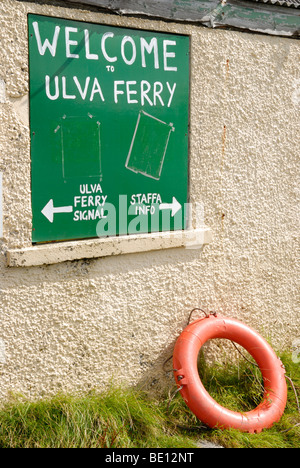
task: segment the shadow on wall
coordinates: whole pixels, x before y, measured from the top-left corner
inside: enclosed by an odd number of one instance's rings
[[[156,396],[165,395],[167,391],[172,392],[176,390],[176,384],[173,375],[173,371],[172,360],[174,347],[177,339],[176,337],[155,361],[147,361],[144,354],[140,354],[140,365],[144,372],[142,377],[136,385],[136,388]]]
[[[101,258],[74,260],[52,265],[36,266],[28,268],[11,267],[7,268],[5,264],[5,258],[0,259],[0,278],[2,267],[4,272],[2,284],[3,289],[10,288],[16,277],[18,278],[18,283],[34,285],[42,284],[47,281],[48,286],[69,280],[81,278],[84,280],[91,279],[103,278],[103,271],[105,271],[105,275],[117,275],[138,272],[146,269],[159,268],[159,266],[184,264],[191,263],[199,258],[203,251],[203,247],[198,249],[175,248],[164,251],[141,252]]]
[[[175,395],[177,387],[173,374],[173,355],[175,344],[181,333],[186,327],[190,323],[202,317],[199,312],[194,316],[193,312],[203,310],[197,308],[190,312],[187,322],[182,325],[182,329],[167,347],[163,351],[155,361],[147,361],[144,354],[140,355],[140,366],[145,369],[145,373],[136,386],[136,388],[145,391],[151,395],[160,396],[166,396],[167,391],[170,399],[172,394]],[[243,348],[237,345],[229,339],[213,339],[207,341],[201,348],[198,357],[198,367],[204,365],[212,366],[217,363],[225,368],[227,366],[235,363],[239,369],[240,362],[253,362],[253,360],[248,352]]]
[[[162,395],[169,391],[169,393],[175,392],[177,388],[173,374],[173,353],[176,342],[183,330],[193,321],[203,317],[208,313],[203,310],[204,309],[196,308],[189,312],[181,326],[181,330],[178,331],[178,335],[170,342],[155,361],[147,360],[147,358],[144,354],[140,353],[140,367],[144,370],[144,374],[137,384],[136,388],[147,392],[154,395]],[[226,356],[231,362],[234,358],[229,346],[227,346],[227,342],[224,347],[224,342],[229,340],[223,340],[222,344],[213,345],[210,339],[202,348],[205,358],[210,363],[219,358],[219,356]],[[219,342],[222,340],[213,340]]]

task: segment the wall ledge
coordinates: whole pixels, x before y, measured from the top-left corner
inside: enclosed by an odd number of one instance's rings
[[[157,233],[110,237],[59,243],[46,244],[18,249],[9,249],[6,254],[7,264],[8,267],[26,267],[56,264],[67,261],[72,261],[87,258],[98,258],[117,255],[184,247],[188,249],[198,249],[212,241],[212,231],[207,227],[171,232],[159,232]]]

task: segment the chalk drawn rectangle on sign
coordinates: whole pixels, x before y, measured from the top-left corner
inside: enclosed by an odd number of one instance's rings
[[[90,114],[86,118],[68,117],[63,117],[61,123],[62,166],[64,179],[68,179],[86,177],[97,177],[102,178],[101,161],[100,122],[95,120]]]
[[[154,179],[159,180],[161,175],[164,160],[168,146],[171,132],[175,130],[172,124],[168,124],[145,112],[141,111],[139,114],[137,123],[131,145],[126,163],[126,167],[134,172],[139,173]]]

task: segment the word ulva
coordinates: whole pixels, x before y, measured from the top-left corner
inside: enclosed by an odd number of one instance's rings
[[[167,80],[166,84],[158,81],[152,84],[145,80],[139,82],[135,81],[131,81],[117,80],[113,82],[110,90],[104,90],[97,78],[86,77],[84,82],[79,80],[77,76],[73,76],[71,80],[64,76],[55,76],[53,83],[49,75],[45,76],[45,89],[46,95],[50,100],[54,101],[60,98],[68,100],[80,99],[84,100],[88,99],[91,103],[96,99],[105,102],[108,95],[112,95],[115,104],[123,103],[124,101],[130,105],[139,104],[143,106],[148,103],[151,106],[157,106],[157,105],[170,107],[172,103],[177,84],[176,83],[170,84]]]

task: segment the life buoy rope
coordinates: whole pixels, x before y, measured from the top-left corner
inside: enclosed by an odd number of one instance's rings
[[[176,342],[173,356],[174,376],[179,390],[186,403],[193,413],[204,423],[210,427],[234,428],[243,432],[258,433],[274,424],[280,420],[285,409],[287,398],[287,387],[285,377],[285,370],[280,360],[266,340],[250,327],[235,319],[222,317],[217,315],[211,315],[204,318],[196,320],[185,328]],[[254,410],[244,413],[234,412],[218,404],[209,394],[204,387],[200,379],[197,367],[197,360],[200,349],[207,341],[215,338],[221,338],[228,339],[240,345],[249,352],[260,368],[262,375],[265,389],[262,401]]]

